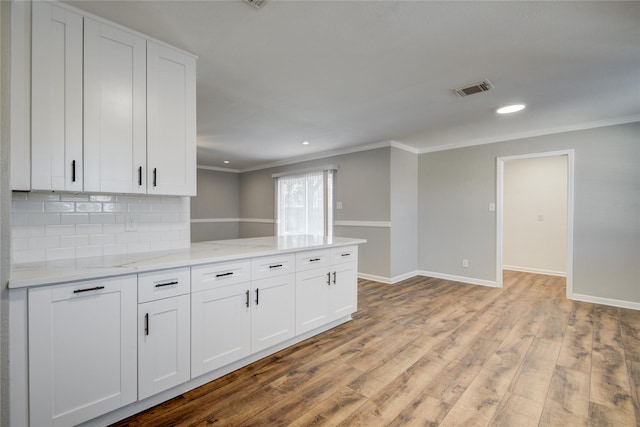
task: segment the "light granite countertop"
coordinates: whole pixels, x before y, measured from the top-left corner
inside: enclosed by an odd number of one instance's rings
[[[268,237],[227,240],[192,243],[190,248],[167,251],[150,252],[43,262],[17,264],[13,264],[8,288],[19,288],[101,278],[129,274],[133,274],[157,270],[236,260],[308,250],[351,245],[365,243],[366,240],[353,238],[313,236],[274,236]]]

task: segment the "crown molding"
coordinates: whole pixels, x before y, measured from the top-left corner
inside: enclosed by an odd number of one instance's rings
[[[577,124],[569,125],[511,134],[499,137],[482,138],[459,143],[445,144],[437,146],[420,149],[417,153],[422,154],[428,153],[468,147],[529,138],[548,135],[570,132],[610,126],[638,122],[640,121],[640,114],[595,121],[585,122]]]

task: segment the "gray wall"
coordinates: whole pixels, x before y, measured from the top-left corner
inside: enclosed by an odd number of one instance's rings
[[[390,221],[390,147],[336,156],[250,172],[242,173],[240,179],[240,218],[275,219],[275,183],[271,175],[275,173],[299,170],[331,164],[338,165],[338,170],[335,175],[335,202],[342,201],[343,209],[335,211],[335,221]],[[390,246],[390,232],[389,228],[363,227],[351,227],[341,226],[334,229],[335,236],[365,238],[369,242],[359,247],[359,271],[384,277],[391,277]],[[240,237],[253,237],[274,235],[275,231],[273,224],[241,223],[240,230]]]
[[[0,295],[1,299],[0,306],[0,425],[9,425],[9,360],[8,347],[9,343],[8,336],[8,291],[6,287],[9,278],[10,264],[10,214],[11,198],[9,174],[9,124],[10,114],[8,90],[9,86],[9,58],[10,26],[9,22],[10,8],[10,3],[3,1],[0,5]]]
[[[191,223],[191,242],[214,240],[234,239],[239,237],[239,224],[237,220],[240,216],[240,199],[239,195],[240,183],[239,173],[226,172],[203,169],[197,169],[197,196],[191,198],[191,219],[232,219],[228,222]]]
[[[496,157],[571,149],[575,150],[574,272],[574,293],[640,303],[640,190],[640,123],[632,123],[451,150],[424,154],[419,156],[419,240],[418,265],[421,270],[495,281],[495,253],[496,248],[495,215],[487,210],[487,203],[495,201],[496,181]],[[469,268],[461,268],[462,258],[469,258]]]
[[[396,277],[404,274],[416,272],[417,268],[417,253],[418,243],[416,230],[418,229],[418,155],[396,148],[391,147],[390,203],[391,217],[391,246],[390,250],[391,262],[391,277]]]

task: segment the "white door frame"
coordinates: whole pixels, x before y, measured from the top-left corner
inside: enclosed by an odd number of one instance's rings
[[[497,164],[496,219],[496,286],[500,288],[503,286],[503,228],[504,214],[503,210],[504,202],[504,163],[508,161],[526,159],[548,157],[567,156],[567,261],[566,292],[567,298],[571,298],[573,291],[573,273],[574,199],[574,158],[575,154],[574,150],[564,150],[560,151],[526,154],[513,156],[497,157]]]

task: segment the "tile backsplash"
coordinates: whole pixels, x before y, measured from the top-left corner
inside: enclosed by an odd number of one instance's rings
[[[36,262],[109,255],[115,255],[149,251],[186,248],[190,246],[190,197],[119,195],[63,194],[51,193],[28,193],[14,192],[12,196],[12,263]],[[126,231],[125,222],[128,215],[132,218],[135,231]]]

